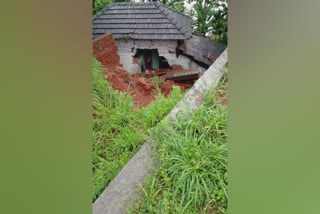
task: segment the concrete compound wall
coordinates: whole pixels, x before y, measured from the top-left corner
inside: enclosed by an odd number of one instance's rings
[[[177,46],[177,40],[161,40],[157,41],[149,40],[121,40],[116,40],[118,48],[118,53],[120,57],[120,62],[123,66],[128,72],[129,74],[133,74],[139,72],[139,66],[133,62],[132,56],[135,54],[137,49],[157,49],[159,53],[159,56],[163,56],[167,59],[170,66],[179,65],[184,69],[188,69],[193,68],[199,71],[205,72],[205,68],[200,66],[186,56],[180,55],[177,59],[175,51]],[[134,50],[131,49],[134,48]]]

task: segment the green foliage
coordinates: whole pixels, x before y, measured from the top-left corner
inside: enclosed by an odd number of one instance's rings
[[[227,45],[228,41],[228,23],[227,19],[228,13],[228,8],[227,4],[223,3],[222,3],[218,1],[215,5],[221,9],[212,11],[213,13],[213,18],[209,23],[212,27],[212,31],[213,35],[212,38],[217,41]]]
[[[126,94],[115,91],[103,75],[103,68],[100,62],[93,58],[92,64],[93,80],[93,116],[93,151],[92,155],[93,167],[93,201],[97,198],[109,183],[119,172],[127,162],[137,151],[146,139],[148,134],[148,130],[161,120],[176,104],[182,98],[182,93],[177,86],[167,99],[160,94],[153,103],[146,107],[134,110],[132,108],[132,98]]]
[[[213,15],[212,11],[214,6],[213,3],[204,4],[203,0],[198,0],[200,1],[197,1],[193,8],[194,8],[196,15],[196,19],[193,24],[194,26],[194,30],[199,33],[203,35],[204,35],[211,30],[210,25],[208,24]]]
[[[209,33],[212,35],[211,38],[216,41],[227,45],[228,39],[227,35],[228,27],[227,17],[228,11],[228,5],[225,1],[217,0],[201,0],[197,1],[189,1],[191,2],[195,2],[191,11],[188,11],[188,15],[195,18],[193,21],[193,30],[198,33],[202,35],[206,35]]]
[[[93,0],[92,11],[93,11],[93,15],[94,15],[101,10],[107,6],[108,4],[118,2],[128,2],[131,0]]]
[[[161,0],[159,1],[171,8],[181,13],[185,13],[186,8],[185,8],[184,4],[184,0]]]
[[[161,78],[160,78],[157,76],[153,76],[152,79],[155,85],[158,92],[159,94],[161,92],[160,85],[164,84],[166,82]]]
[[[154,171],[154,175],[150,176],[146,183],[142,188],[142,194],[137,203],[133,204],[128,211],[130,213],[217,213],[227,213],[228,194],[227,193],[228,176],[227,169],[227,109],[219,104],[216,100],[216,92],[210,92],[205,96],[204,101],[198,110],[186,118],[178,118],[176,125],[174,126],[168,124],[164,121],[152,130],[152,135],[158,142],[155,154],[159,162],[160,169]],[[226,83],[226,76],[221,80],[220,87]]]
[[[112,3],[113,3],[113,0],[93,0],[92,10],[93,14],[94,15],[105,7],[107,6],[107,4]]]

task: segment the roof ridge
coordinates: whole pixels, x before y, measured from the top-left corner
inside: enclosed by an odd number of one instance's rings
[[[158,2],[153,2],[156,7],[161,11],[161,13],[165,15],[165,16],[177,29],[181,34],[187,38],[189,37],[186,36],[186,32],[182,32],[181,30],[182,26],[180,26],[179,27],[178,22],[175,22],[165,14],[163,12],[163,10],[159,7],[161,6],[166,8],[172,11],[173,12],[186,17],[187,18],[191,19],[190,17],[183,14],[177,11],[172,9],[161,2],[157,1]]]
[[[125,4],[133,5],[138,4],[136,5],[141,4],[152,4],[156,2],[114,2],[112,3],[108,3],[111,5],[127,5]]]
[[[107,4],[107,5],[92,17],[92,20],[96,19],[98,17],[104,13],[106,9],[108,9],[110,4]]]
[[[127,4],[131,5],[138,4],[136,5],[141,4],[146,4],[144,3],[151,4],[156,3],[154,2],[112,2],[114,3],[110,3],[106,4],[106,6],[93,16],[92,19],[93,20],[97,18],[104,13],[107,9],[111,9],[111,6],[118,5],[123,5]]]
[[[173,9],[166,5],[161,2],[157,1],[158,2],[152,2],[156,4],[161,4],[162,6],[167,8],[174,12],[175,12],[181,15],[186,17],[187,18],[191,19],[191,17],[182,13],[178,11]]]

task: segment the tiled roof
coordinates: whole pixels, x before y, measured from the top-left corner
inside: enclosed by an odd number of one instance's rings
[[[98,13],[93,18],[93,38],[96,38],[105,33],[111,33],[115,39],[131,37],[133,39],[144,39],[167,40],[182,40],[190,38],[192,36],[191,25],[191,18],[173,10],[159,2],[147,2],[143,3],[125,2],[117,3],[110,4],[104,9]]]
[[[183,45],[181,45],[178,47],[182,52],[182,53],[191,57],[195,60],[205,64],[205,65],[210,66],[223,52],[226,48],[226,46],[211,39],[207,37],[201,36],[193,33],[191,38],[187,40],[185,40]]]

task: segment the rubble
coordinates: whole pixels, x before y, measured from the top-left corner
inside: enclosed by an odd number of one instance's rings
[[[104,72],[106,76],[106,78],[111,84],[114,89],[123,92],[127,92],[133,97],[134,107],[142,107],[147,105],[151,103],[156,97],[158,93],[157,85],[151,77],[157,76],[163,80],[158,86],[162,94],[167,97],[171,92],[174,85],[180,86],[182,90],[186,90],[192,86],[192,85],[185,83],[178,83],[168,79],[162,78],[161,75],[165,75],[169,73],[176,72],[181,72],[181,67],[176,67],[172,70],[169,69],[148,71],[147,73],[140,73],[130,76],[122,66],[120,63],[120,58],[117,52],[118,48],[114,39],[111,34],[106,34],[98,38],[93,41],[93,55],[102,63],[105,68]]]

